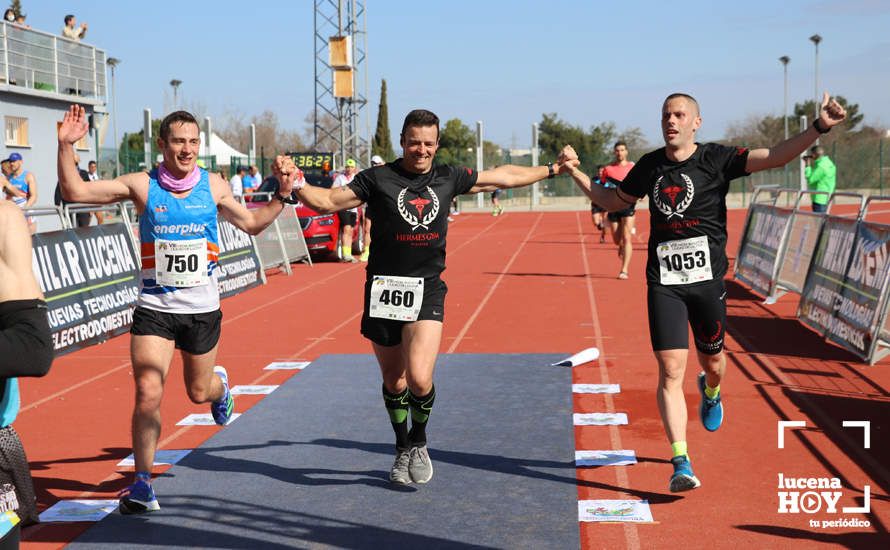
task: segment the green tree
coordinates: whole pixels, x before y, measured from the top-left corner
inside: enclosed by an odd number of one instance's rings
[[[375,134],[372,141],[372,155],[380,155],[384,160],[389,161],[394,160],[396,156],[392,147],[392,141],[388,121],[387,90],[386,80],[382,79],[380,99],[378,110],[378,116]]]
[[[562,148],[566,145],[572,145],[578,154],[582,164],[588,173],[598,164],[605,164],[611,159],[611,149],[617,136],[614,123],[607,122],[594,126],[588,131],[579,126],[570,124],[559,119],[555,113],[542,115],[542,120],[539,126],[539,146],[541,150],[541,162],[545,163],[555,160]]]
[[[16,17],[24,16],[26,14],[22,13],[22,8],[20,0],[12,0],[10,7],[13,10]]]
[[[436,157],[437,162],[446,164],[475,165],[474,157],[475,136],[472,130],[459,119],[455,118],[446,122],[440,130],[439,147]]]
[[[140,129],[138,132],[130,133],[125,133],[119,149],[119,157],[122,169],[122,173],[138,171],[140,168],[139,164],[144,162],[144,151],[143,147],[144,139],[144,129]],[[157,144],[157,139],[159,136],[159,130],[162,119],[152,119],[152,126],[151,153],[151,160],[153,165],[159,151]]]

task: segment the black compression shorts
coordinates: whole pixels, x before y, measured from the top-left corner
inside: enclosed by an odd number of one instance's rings
[[[702,354],[715,355],[721,352],[723,348],[726,321],[725,288],[723,280],[719,279],[700,284],[667,286],[653,285],[648,286],[648,307],[650,336],[653,350],[658,351],[677,349],[688,349],[688,326],[691,326],[696,347]]]
[[[185,314],[167,313],[138,306],[134,311],[132,324],[130,332],[134,335],[144,335],[159,336],[168,340],[173,340],[177,348],[193,355],[201,355],[209,352],[217,345],[220,335],[222,314],[220,309],[211,312],[195,314]]]
[[[591,213],[601,213],[606,212],[606,210],[595,203],[591,202]]]
[[[394,346],[400,344],[402,340],[402,329],[407,322],[371,317],[369,311],[371,281],[370,279],[365,283],[364,302],[364,311],[361,322],[361,334],[368,339],[381,346]],[[417,320],[427,320],[444,321],[444,303],[448,288],[442,280],[438,279],[433,281],[425,280],[423,302]]]

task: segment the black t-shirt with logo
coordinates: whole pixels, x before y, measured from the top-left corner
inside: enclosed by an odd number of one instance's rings
[[[473,169],[435,164],[429,173],[421,174],[407,172],[401,168],[401,158],[394,162],[360,171],[348,186],[367,206],[369,217],[373,220],[371,228],[372,247],[367,270],[368,277],[375,275],[422,277],[428,281],[438,279],[445,266],[447,227],[451,201],[456,196],[467,192],[476,184],[477,174]]]
[[[697,145],[695,152],[685,161],[675,162],[668,159],[664,148],[648,153],[641,158],[620,185],[621,192],[640,198],[648,195],[651,227],[648,246],[647,279],[648,284],[661,284],[661,267],[657,250],[659,245],[666,242],[703,236],[707,237],[713,279],[722,278],[726,273],[728,265],[725,249],[727,240],[725,199],[731,180],[746,175],[747,149],[708,143]]]

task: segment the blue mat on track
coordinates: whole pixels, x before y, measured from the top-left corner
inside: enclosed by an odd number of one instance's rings
[[[146,516],[109,515],[67,547],[72,549],[177,547],[257,549],[262,548],[579,548],[570,369],[548,366],[563,356],[511,354],[495,355],[440,355],[435,377],[437,397],[428,428],[429,448],[436,474],[428,484],[397,487],[387,482],[394,455],[394,436],[382,402],[380,373],[372,355],[325,355],[296,375],[154,482],[162,510]]]

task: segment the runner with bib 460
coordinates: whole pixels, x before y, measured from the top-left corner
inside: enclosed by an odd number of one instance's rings
[[[293,182],[299,199],[320,213],[328,213],[367,204],[367,211],[373,222],[371,233],[373,243],[367,268],[361,333],[371,341],[382,373],[384,402],[396,436],[396,457],[389,478],[395,484],[427,483],[434,473],[427,449],[426,427],[435,397],[433,373],[442,335],[446,286],[440,276],[445,267],[447,220],[452,199],[458,195],[524,186],[567,171],[577,160],[537,167],[502,166],[480,172],[467,168],[433,164],[439,141],[439,118],[427,110],[414,110],[406,116],[401,133],[402,159],[362,171],[345,187],[326,189],[296,181],[296,168],[288,157],[277,157],[275,168],[282,181]],[[409,412],[411,417],[411,430],[407,427]]]

